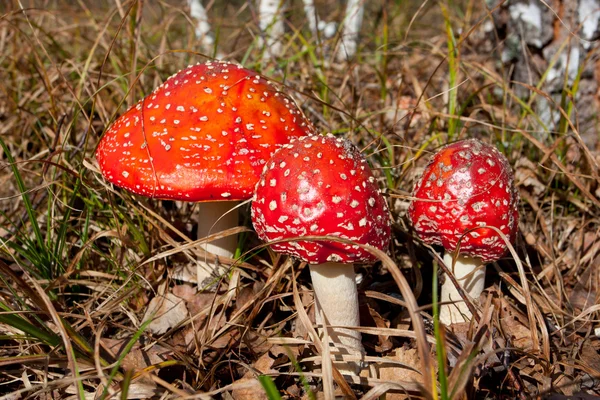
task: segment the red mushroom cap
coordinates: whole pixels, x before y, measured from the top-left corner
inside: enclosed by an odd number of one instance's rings
[[[474,139],[457,142],[443,147],[433,156],[415,187],[413,193],[414,200],[410,204],[408,214],[418,235],[425,243],[441,245],[448,251],[455,251],[460,242],[460,253],[472,257],[477,257],[486,262],[496,261],[506,253],[507,245],[492,227],[497,228],[512,241],[515,237],[518,225],[518,192],[514,185],[513,173],[507,159],[494,147]]]
[[[246,199],[250,197],[264,165],[274,151],[281,145],[289,142],[291,138],[314,133],[314,129],[291,98],[279,91],[268,81],[255,72],[229,62],[208,62],[188,67],[172,76],[150,95],[128,110],[107,130],[97,148],[96,155],[103,175],[111,182],[138,194],[152,197],[191,201],[234,200]]]
[[[330,236],[348,239],[361,244],[368,244],[379,249],[387,248],[390,238],[390,228],[387,204],[381,195],[374,177],[366,161],[357,149],[350,142],[329,135],[304,137],[294,140],[277,151],[268,162],[257,185],[251,209],[254,228],[262,240],[269,241],[306,236]],[[297,256],[310,264],[321,264],[327,262],[372,262],[377,259],[359,246],[329,241],[292,241],[272,244],[273,250]]]

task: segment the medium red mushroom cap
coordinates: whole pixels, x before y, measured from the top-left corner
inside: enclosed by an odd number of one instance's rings
[[[506,243],[492,227],[497,228],[512,241],[516,235],[518,224],[518,206],[519,196],[514,184],[513,172],[506,158],[494,147],[474,139],[456,142],[441,148],[432,158],[414,188],[413,197],[408,213],[416,232],[425,243],[441,245],[448,251],[455,251],[460,241],[460,253],[472,257],[477,257],[486,262],[496,261],[506,253],[507,249]]]
[[[172,76],[150,95],[131,108],[114,122],[100,141],[96,154],[102,173],[110,182],[138,194],[160,198],[194,201],[227,200],[242,200],[250,197],[266,161],[279,146],[289,142],[292,137],[314,134],[314,129],[291,98],[255,72],[229,62],[209,62],[188,67]]]
[[[387,248],[390,238],[390,226],[387,206],[367,163],[360,153],[350,142],[328,135],[304,137],[294,140],[277,151],[268,162],[257,185],[251,209],[253,225],[260,238],[268,242],[282,239],[306,236],[330,236],[348,239],[357,243],[370,245],[382,250]],[[293,255],[311,264],[321,264],[327,262],[372,262],[377,259],[359,246],[329,241],[292,241],[271,244],[273,250]]]

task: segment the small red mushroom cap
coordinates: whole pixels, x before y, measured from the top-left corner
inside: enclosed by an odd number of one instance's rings
[[[367,244],[382,250],[387,248],[390,238],[390,227],[388,209],[366,160],[350,142],[329,135],[304,137],[294,140],[277,151],[268,162],[257,185],[251,209],[253,225],[260,238],[268,242],[282,239],[309,236],[329,236],[348,239],[356,243]],[[311,264],[321,264],[327,262],[373,262],[377,259],[359,246],[330,241],[301,241],[278,242],[270,246],[276,251],[293,255]]]
[[[496,261],[506,253],[507,249],[506,243],[492,227],[497,228],[512,241],[515,237],[518,226],[518,192],[514,185],[513,172],[506,158],[494,147],[474,139],[456,142],[441,148],[432,158],[415,186],[408,214],[417,234],[425,243],[441,245],[448,251],[454,251],[460,245],[460,253],[472,257],[476,257],[485,262]]]
[[[188,67],[172,76],[150,95],[131,108],[115,121],[102,138],[96,152],[101,171],[107,180],[134,193],[152,197],[190,201],[237,200],[250,198],[265,163],[279,146],[289,142],[291,138],[315,133],[313,127],[290,97],[279,91],[275,86],[255,72],[229,62],[208,62]]]

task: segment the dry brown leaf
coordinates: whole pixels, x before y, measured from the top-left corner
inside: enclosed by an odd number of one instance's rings
[[[124,358],[122,365],[123,369],[128,370],[138,371],[151,365],[160,363],[171,358],[172,354],[172,351],[158,344],[153,345],[147,349],[143,348],[139,343],[134,345],[132,349]],[[102,338],[102,343],[104,348],[112,353],[115,357],[118,357],[125,346],[129,339],[116,339]]]
[[[130,370],[137,372],[151,365],[158,364],[172,357],[172,351],[160,345],[155,344],[146,349],[138,343],[134,345],[130,352],[125,355],[121,365],[124,370]],[[147,376],[142,376],[130,385],[127,397],[129,399],[143,399],[153,397],[156,393],[157,385]],[[127,339],[116,339],[102,338],[103,347],[110,352],[117,358],[129,340]],[[102,393],[103,387],[101,384],[96,394]]]
[[[581,361],[585,364],[586,367],[595,372],[595,377],[600,377],[600,356],[597,349],[593,345],[590,340],[584,340],[581,347],[580,356]]]
[[[249,386],[245,386],[244,388],[233,390],[231,394],[234,400],[268,400],[268,397],[265,392],[257,378],[253,377],[245,377],[236,382],[242,382],[251,384]]]
[[[386,358],[403,363],[406,366],[401,366],[394,364],[385,364],[381,363],[375,364],[375,367],[378,372],[380,380],[396,382],[408,382],[423,383],[423,376],[418,372],[421,366],[417,349],[396,348],[394,355]],[[406,394],[397,392],[393,393],[387,393],[385,398],[388,400],[402,400],[410,398]]]
[[[256,382],[256,384],[252,383],[251,387],[245,387],[241,389],[232,390],[232,397],[236,400],[256,400],[269,399],[256,377],[257,374],[263,374],[272,373],[277,372],[271,369],[275,361],[268,352],[264,354],[252,365],[253,369],[246,372],[238,382]]]
[[[530,189],[534,196],[539,196],[546,190],[546,186],[539,179],[537,173],[538,167],[528,159],[524,157],[521,157],[517,159],[515,166],[515,184],[518,186],[526,187]]]
[[[215,292],[198,292],[196,288],[189,285],[178,285],[173,287],[172,292],[174,295],[184,300],[191,317],[195,316],[203,310],[210,306],[215,300]],[[200,324],[206,317],[205,315],[199,319],[194,320],[196,324]]]
[[[243,309],[245,305],[252,301],[256,301],[256,297],[264,287],[265,283],[261,281],[256,281],[250,286],[246,286],[241,289],[238,294],[236,298],[235,310],[238,311]]]
[[[162,334],[166,332],[170,329],[176,326],[187,318],[187,309],[183,300],[172,293],[168,293],[164,295],[158,295],[151,300],[145,313],[142,322],[144,322],[152,318],[152,322],[148,325],[147,329],[156,334]]]
[[[273,345],[268,339],[268,337],[261,335],[257,333],[253,330],[248,330],[244,336],[244,342],[251,350],[255,354],[262,354],[266,353],[270,350]]]
[[[215,268],[210,262],[204,262],[202,258],[195,262],[190,262],[186,264],[177,264],[172,271],[172,278],[178,280],[185,282],[194,283],[194,284],[200,281],[202,287],[208,286],[208,290],[214,290],[220,279],[223,274],[227,273],[227,266],[220,265],[216,271]]]
[[[500,301],[500,306],[495,308],[499,309],[499,321],[506,338],[510,340],[510,347],[515,347],[524,350],[528,350],[532,349],[531,332],[527,325],[527,320],[523,315],[513,308],[511,304],[506,301],[504,297],[502,297],[496,301]]]
[[[253,288],[254,287],[249,286],[245,286],[240,289],[238,294],[237,295],[235,305],[235,310],[238,311],[243,308],[246,304],[253,300],[256,293]]]
[[[382,317],[371,305],[372,304],[367,303],[367,308],[370,316],[373,320],[377,328],[390,328],[390,321]],[[376,351],[380,353],[384,353],[392,349],[393,345],[392,341],[390,339],[389,335],[378,335],[378,343],[375,347]]]
[[[238,335],[238,331],[236,330],[228,330],[221,335],[210,343],[210,347],[213,348],[224,348],[228,346],[232,341],[237,340]]]

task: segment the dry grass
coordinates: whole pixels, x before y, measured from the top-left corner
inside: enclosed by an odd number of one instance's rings
[[[203,255],[193,240],[193,205],[140,198],[106,184],[94,166],[93,151],[105,128],[124,110],[186,64],[207,60],[199,51],[183,1],[131,3],[115,0],[99,6],[89,2],[15,1],[0,4],[0,138],[4,144],[0,166],[0,223],[2,238],[0,268],[0,391],[10,397],[63,398],[112,394],[131,398],[218,397],[241,399],[261,397],[262,389],[255,377],[269,374],[283,397],[313,398],[323,392],[365,399],[432,396],[438,369],[433,343],[443,339],[452,370],[448,378],[452,398],[525,398],[578,393],[600,395],[600,341],[593,333],[599,322],[600,155],[594,119],[597,95],[576,103],[579,88],[565,84],[562,98],[551,97],[538,82],[513,82],[512,66],[498,61],[506,42],[500,30],[486,30],[490,20],[477,1],[463,1],[447,10],[458,48],[455,91],[448,73],[449,51],[440,2],[368,2],[359,57],[347,65],[332,61],[337,38],[318,42],[307,33],[302,13],[291,13],[284,58],[261,65],[261,50],[254,47],[258,33],[254,7],[244,1],[211,3],[210,12],[220,53],[285,84],[320,130],[338,133],[362,147],[386,190],[395,223],[392,252],[373,268],[361,268],[361,330],[369,364],[365,377],[345,381],[322,356],[326,350],[315,342],[313,300],[307,267],[262,246],[249,228],[220,233],[245,232],[240,259],[218,284],[219,292],[196,292],[195,286],[173,279],[173,271]],[[431,317],[431,273],[436,254],[414,238],[405,216],[411,188],[429,153],[447,142],[450,120],[457,120],[452,140],[476,136],[497,145],[514,165],[521,198],[520,234],[511,254],[490,268],[480,314],[469,328],[434,336]],[[167,299],[161,306],[182,311],[184,316],[157,335],[145,330],[144,313],[154,299]],[[538,109],[545,103],[562,120],[546,130]],[[541,77],[549,64],[525,51],[531,68]],[[596,80],[598,46],[594,43],[585,62]],[[315,2],[334,18],[339,18],[333,2]],[[456,92],[457,114],[449,115],[447,104]]]

